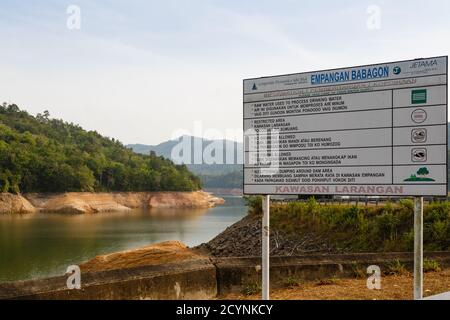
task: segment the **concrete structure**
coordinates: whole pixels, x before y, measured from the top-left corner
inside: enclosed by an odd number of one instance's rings
[[[81,278],[82,289],[67,289],[65,276],[38,280],[20,281],[0,284],[0,299],[180,299],[211,299],[232,292],[239,292],[246,286],[260,284],[261,278],[261,257],[244,257],[242,258],[206,258],[170,264],[104,271],[100,272],[82,273]],[[379,265],[383,271],[383,266],[396,259],[403,263],[412,271],[413,263],[413,253],[361,253],[359,254],[344,254],[332,255],[326,254],[283,257],[272,257],[270,265],[271,283],[273,288],[280,287],[288,277],[295,277],[299,279],[311,280],[334,277],[353,277],[356,265],[363,268],[373,264]],[[450,252],[434,252],[423,254],[427,258],[437,260],[443,268],[450,266]]]
[[[431,296],[422,299],[425,300],[450,300],[450,292],[447,292],[443,293]]]

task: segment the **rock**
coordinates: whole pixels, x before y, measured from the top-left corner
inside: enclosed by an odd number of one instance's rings
[[[209,208],[224,203],[223,199],[214,196],[209,193],[202,191],[197,191],[193,192],[128,192],[106,193],[73,192],[58,194],[38,194],[34,193],[21,196],[4,193],[0,194],[0,212],[31,212],[38,211],[68,213],[92,213],[116,211],[127,211],[137,208]]]
[[[148,207],[153,208],[207,208],[212,207],[219,204],[224,204],[224,199],[216,197],[209,193],[202,191],[197,191],[195,192],[157,192],[150,194],[150,197],[148,201]]]
[[[115,201],[113,194],[103,193],[66,193],[64,194],[58,194],[49,196],[47,199],[42,199],[42,195],[39,203],[35,201],[40,211],[67,213],[93,213],[113,211],[122,211],[131,210],[130,208],[122,205]]]
[[[0,213],[32,213],[36,211],[33,205],[25,198],[21,195],[12,194],[8,193],[0,193]]]

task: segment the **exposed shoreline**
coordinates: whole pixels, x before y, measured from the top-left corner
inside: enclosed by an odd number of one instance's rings
[[[23,214],[28,213],[43,212],[66,213],[76,213],[80,214],[119,211],[126,211],[141,208],[209,208],[224,203],[224,199],[215,196],[210,193],[202,191],[194,191],[192,192],[122,192],[102,193],[74,192],[51,194],[36,193],[22,194],[0,193],[0,213],[19,213]]]

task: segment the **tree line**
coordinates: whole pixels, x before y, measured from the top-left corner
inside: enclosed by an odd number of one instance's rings
[[[191,191],[201,189],[200,179],[190,172],[185,165],[176,165],[171,161],[153,154],[146,155],[138,154],[127,148],[119,141],[113,138],[104,137],[97,132],[83,130],[80,126],[57,119],[51,119],[48,111],[33,116],[16,105],[3,103],[0,107],[0,192],[24,193],[29,192],[107,191]]]

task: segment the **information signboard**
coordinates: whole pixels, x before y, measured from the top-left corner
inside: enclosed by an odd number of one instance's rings
[[[244,194],[301,194],[368,195],[398,196],[405,195],[447,195],[447,57],[429,58],[295,74],[248,79],[244,80]]]

